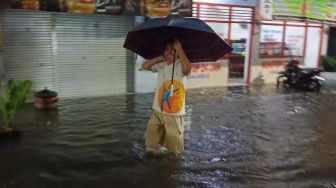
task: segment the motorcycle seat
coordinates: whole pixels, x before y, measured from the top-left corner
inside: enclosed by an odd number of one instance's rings
[[[305,74],[318,73],[320,72],[320,69],[316,68],[304,68],[300,71]]]

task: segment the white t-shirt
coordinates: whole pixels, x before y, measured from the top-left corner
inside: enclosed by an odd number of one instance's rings
[[[173,88],[172,97],[171,94],[171,87],[170,89],[172,74],[173,64],[169,64],[169,65],[165,62],[159,63],[152,66],[153,72],[158,72],[158,77],[156,90],[153,104],[153,108],[155,111],[170,115],[185,115],[185,87],[186,77],[183,73],[181,64],[179,60],[176,60],[175,63],[174,73]]]

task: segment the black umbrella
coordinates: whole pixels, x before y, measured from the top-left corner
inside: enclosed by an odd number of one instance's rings
[[[151,19],[140,25],[128,33],[124,46],[126,48],[134,52],[147,59],[150,59],[162,55],[165,48],[166,43],[174,39],[178,39],[182,45],[185,53],[191,62],[195,62],[216,61],[226,53],[231,51],[233,49],[221,38],[204,22],[196,18],[190,18],[174,15],[168,17]]]
[[[134,52],[147,59],[157,57],[163,54],[166,44],[174,39],[178,39],[181,43],[184,51],[190,62],[195,62],[216,61],[226,53],[231,51],[233,49],[211,29],[212,28],[202,21],[196,18],[190,18],[174,15],[168,16],[169,17],[151,19],[140,25],[128,33],[124,46],[126,48]],[[174,56],[170,91],[172,96],[173,90],[174,66],[176,50],[174,52]]]

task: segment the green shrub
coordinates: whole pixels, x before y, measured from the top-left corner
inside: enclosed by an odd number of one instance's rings
[[[336,72],[336,59],[335,57],[327,56],[322,56],[321,59],[322,57],[321,61],[323,62],[321,62],[323,67],[325,71],[332,72]]]
[[[2,118],[4,122],[5,128],[9,129],[12,126],[12,122],[15,117],[17,112],[24,106],[26,98],[27,95],[30,90],[32,83],[30,80],[8,80],[10,81],[2,82],[1,86],[0,105],[0,118]]]

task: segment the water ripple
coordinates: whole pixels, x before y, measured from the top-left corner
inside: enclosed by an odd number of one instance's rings
[[[0,187],[145,187],[224,187],[329,187],[335,179],[336,165],[336,125],[335,86],[327,86],[319,93],[312,93],[279,91],[273,86],[262,87],[238,87],[197,89],[189,90],[187,94],[185,122],[185,153],[183,157],[177,157],[173,155],[152,156],[145,153],[144,136],[153,100],[153,94],[124,95],[98,98],[87,98],[71,100],[61,100],[58,111],[46,113],[34,110],[33,105],[27,105],[15,122],[16,126],[25,131],[20,140],[0,142]]]

